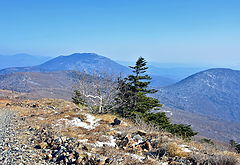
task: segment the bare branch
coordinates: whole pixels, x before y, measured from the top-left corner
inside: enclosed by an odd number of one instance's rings
[[[116,78],[112,75],[105,74],[100,76],[96,74],[89,76],[91,75],[84,74],[84,76],[80,79],[78,85],[74,88],[81,93],[82,98],[93,112],[102,113],[104,113],[113,109],[115,101],[116,96],[118,92]],[[95,108],[93,106],[98,106],[98,110],[96,112],[96,107]]]

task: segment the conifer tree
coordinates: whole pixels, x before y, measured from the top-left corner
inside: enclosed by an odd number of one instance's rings
[[[235,142],[232,138],[229,142],[230,146],[233,148],[235,148],[237,144],[236,141]]]
[[[118,100],[122,103],[120,108],[118,109],[121,109],[123,114],[128,116],[130,115],[134,116],[135,115],[142,115],[149,112],[150,110],[155,109],[156,109],[162,106],[159,102],[159,100],[146,95],[149,94],[155,93],[158,91],[154,89],[149,89],[149,86],[151,78],[149,75],[145,74],[147,69],[146,65],[147,63],[143,57],[139,57],[135,65],[136,66],[130,66],[130,68],[134,70],[133,71],[134,74],[130,75],[124,79],[120,79],[119,82],[119,89],[120,91],[118,96]]]
[[[135,65],[129,67],[133,70],[133,74],[123,79],[119,78],[118,83],[118,93],[116,99],[116,104],[118,105],[117,112],[125,117],[135,118],[139,117],[147,123],[153,124],[161,129],[168,131],[185,139],[193,136],[198,134],[191,129],[190,125],[176,124],[172,124],[164,112],[160,112],[154,113],[150,111],[159,109],[162,105],[159,100],[149,96],[149,94],[157,93],[157,90],[149,88],[151,77],[145,73],[148,68],[146,65],[147,64],[144,58],[139,57]]]
[[[79,92],[81,91],[75,90],[72,98],[73,102],[74,103],[80,105],[78,104],[82,105],[85,105],[85,101],[81,93]]]
[[[151,93],[155,93],[158,91],[154,89],[148,89],[148,85],[150,84],[150,80],[153,79],[148,75],[147,74],[143,75],[141,74],[144,74],[148,68],[146,65],[147,64],[146,60],[142,57],[139,57],[135,65],[136,66],[129,66],[133,71],[134,75],[129,75],[126,79],[128,83],[131,87],[134,93],[135,92],[142,92],[144,94]]]
[[[235,147],[235,148],[238,154],[239,152],[240,154],[240,144],[237,144]]]

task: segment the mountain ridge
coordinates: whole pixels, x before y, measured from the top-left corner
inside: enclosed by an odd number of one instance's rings
[[[4,75],[13,73],[18,72],[47,72],[66,71],[68,70],[84,72],[88,74],[96,74],[109,75],[119,77],[123,77],[127,75],[131,74],[131,70],[127,67],[117,63],[109,58],[99,55],[95,53],[76,53],[66,56],[59,56],[55,58],[49,60],[39,65],[28,67],[15,67],[7,68],[0,70],[0,75]],[[174,80],[173,80],[169,78],[157,75],[150,75],[154,78],[153,83],[154,87],[165,86],[174,83]]]
[[[12,67],[18,67],[31,66],[38,65],[44,62],[45,62],[51,58],[52,57],[38,56],[34,56],[29,54],[23,53],[18,53],[20,54],[10,55],[0,55],[0,61],[1,61],[0,65],[0,69],[2,69]]]
[[[172,107],[177,108],[191,112],[203,114],[217,119],[240,122],[239,115],[240,117],[240,94],[236,91],[240,91],[240,71],[224,68],[214,68],[199,72],[184,79],[179,82],[169,86],[161,88],[160,89],[157,97],[161,100],[162,103],[168,106]]]
[[[28,67],[17,67],[7,68],[0,71],[0,74],[7,74],[15,72],[47,72],[54,71],[73,70],[80,71],[88,73],[92,73],[97,72],[104,73],[104,72],[113,74],[114,73],[118,74],[130,71],[125,67],[103,56],[100,56],[96,54],[92,53],[75,53],[68,56],[59,56],[43,63],[39,65]]]

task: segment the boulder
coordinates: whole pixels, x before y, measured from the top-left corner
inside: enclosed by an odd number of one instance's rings
[[[138,130],[137,133],[138,134],[141,136],[146,136],[147,132],[142,130]]]
[[[113,126],[120,125],[122,121],[117,118],[115,118],[113,123],[110,124]]]

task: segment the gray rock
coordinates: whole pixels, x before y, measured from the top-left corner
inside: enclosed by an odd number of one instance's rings
[[[111,123],[111,125],[116,126],[116,125],[120,125],[122,121],[117,118],[115,118],[113,123]]]

